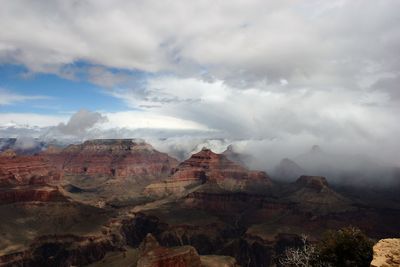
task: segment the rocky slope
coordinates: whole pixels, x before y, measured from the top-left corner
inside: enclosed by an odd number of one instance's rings
[[[334,190],[329,185],[325,177],[317,176],[303,176],[305,175],[299,177],[296,181],[290,185],[284,193],[285,199],[297,203],[302,211],[311,211],[315,213],[323,213],[342,212],[352,210],[351,201]]]
[[[232,145],[229,145],[226,150],[222,152],[223,155],[230,160],[240,165],[245,166],[252,160],[252,157],[250,155],[246,154],[238,153]]]
[[[383,239],[373,246],[373,259],[370,266],[373,267],[396,267],[400,266],[400,239]]]

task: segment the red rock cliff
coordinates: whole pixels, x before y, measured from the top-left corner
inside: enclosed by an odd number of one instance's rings
[[[271,183],[270,179],[265,172],[255,171],[250,171],[244,167],[230,160],[224,154],[217,154],[208,149],[202,149],[201,151],[193,155],[187,160],[181,163],[175,170],[171,178],[174,180],[192,180],[215,181],[219,181],[227,179],[242,180],[261,181],[265,183]]]
[[[46,156],[56,166],[61,169],[67,174],[96,175],[105,175],[120,178],[135,176],[157,177],[168,175],[173,167],[177,166],[177,161],[166,154],[157,151],[150,145],[144,142],[127,139],[104,139],[102,140],[93,140],[87,141],[82,144],[69,146],[59,153],[47,153]]]
[[[59,181],[62,177],[61,172],[56,169],[47,159],[41,156],[12,156],[14,157],[0,156],[0,186],[30,185],[36,185],[45,184],[50,182]]]

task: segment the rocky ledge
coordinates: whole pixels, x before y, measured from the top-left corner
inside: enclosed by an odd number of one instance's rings
[[[156,267],[160,266],[169,267],[217,267],[215,266],[224,267],[234,267],[238,266],[234,258],[227,256],[219,256],[213,255],[203,256],[199,256],[196,250],[193,246],[183,246],[167,248],[160,246],[152,234],[148,234],[140,246],[139,251],[140,249],[139,259],[137,263],[137,267]]]
[[[383,239],[373,246],[373,259],[370,266],[373,267],[399,267],[400,265],[400,239]]]

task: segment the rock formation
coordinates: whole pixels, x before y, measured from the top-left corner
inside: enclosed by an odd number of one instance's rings
[[[137,264],[137,267],[155,267],[159,266],[172,267],[200,267],[201,263],[200,258],[195,248],[191,246],[185,246],[169,248],[161,247],[152,235],[148,234],[144,240],[140,247],[140,257]]]
[[[21,202],[47,202],[62,201],[66,201],[67,199],[58,189],[57,187],[48,186],[44,186],[36,187],[29,186],[29,187],[4,188],[0,188],[0,204],[16,203]]]
[[[237,153],[232,145],[229,145],[227,148],[222,154],[230,160],[240,165],[245,166],[246,166],[246,162],[247,163],[251,160],[251,156],[250,155]]]
[[[173,171],[171,176],[166,181],[148,186],[144,192],[151,194],[164,195],[170,193],[186,191],[184,189],[192,188],[201,184],[215,185],[212,188],[230,191],[245,191],[251,189],[263,190],[272,186],[272,182],[265,172],[257,171],[250,171],[244,167],[230,160],[225,155],[213,153],[210,149],[203,148],[200,152],[194,154],[187,160],[179,164]]]
[[[52,166],[53,165],[42,156],[14,156],[12,157],[4,156],[0,158],[0,186],[32,185],[36,185],[49,183],[59,181],[62,177],[62,173]]]
[[[167,267],[234,267],[238,266],[234,258],[227,256],[219,256],[215,255],[199,256],[195,248],[191,246],[183,246],[167,248],[160,246],[152,234],[148,234],[143,241],[139,248],[139,259],[137,263],[137,267],[156,267],[160,266]]]
[[[400,239],[383,239],[373,246],[373,259],[370,266],[373,267],[399,267],[400,265]]]
[[[90,140],[78,145],[71,145],[61,151],[61,153],[54,153],[54,151],[49,151],[45,154],[50,161],[56,166],[61,169],[67,174],[94,176],[109,176],[117,178],[138,177],[154,178],[155,177],[165,176],[169,174],[172,168],[176,166],[177,161],[166,154],[157,151],[150,145],[142,141],[127,139],[101,139],[97,140]]]
[[[285,194],[288,200],[292,201],[299,204],[303,211],[332,212],[337,212],[349,210],[351,209],[351,201],[346,198],[335,191],[330,187],[325,177],[317,176],[306,176],[301,176],[290,186]]]
[[[280,161],[280,162],[275,168],[274,172],[274,176],[281,180],[291,180],[295,179],[301,175],[303,175],[307,172],[302,168],[297,164],[297,163],[290,159],[286,158],[285,158]]]

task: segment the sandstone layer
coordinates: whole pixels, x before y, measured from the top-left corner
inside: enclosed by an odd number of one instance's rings
[[[206,185],[219,193],[221,190],[229,192],[238,191],[257,190],[262,191],[271,187],[272,183],[266,172],[256,171],[251,171],[244,167],[230,160],[224,154],[217,154],[208,149],[203,148],[200,152],[194,154],[188,159],[179,164],[172,172],[172,175],[166,180],[160,183],[152,184],[146,188],[145,193],[152,195],[167,195],[176,192],[183,192],[200,184],[208,184]]]
[[[196,250],[193,246],[185,246],[171,247],[169,248],[160,246],[152,234],[148,234],[140,246],[139,251],[139,259],[137,263],[137,267],[157,267],[161,266],[166,267],[234,267],[238,266],[234,258],[227,256],[208,255],[200,257]]]
[[[139,177],[146,178],[155,178],[168,175],[173,167],[177,166],[177,161],[166,154],[157,151],[150,145],[142,141],[129,139],[101,139],[97,140],[90,140],[78,145],[71,145],[64,149],[60,152],[48,151],[45,155],[54,165],[63,170],[65,174],[74,175],[101,176],[108,176],[116,178],[121,178],[134,177],[139,179]]]
[[[373,259],[370,266],[373,267],[399,267],[400,265],[400,239],[383,239],[373,246]]]
[[[45,184],[59,181],[62,177],[62,173],[58,170],[44,157],[36,155],[37,156],[15,156],[11,157],[5,156],[0,157],[0,187],[8,186],[31,185],[41,185]]]

